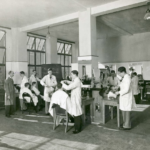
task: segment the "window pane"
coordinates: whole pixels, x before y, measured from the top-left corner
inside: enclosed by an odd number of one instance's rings
[[[60,47],[60,43],[58,41],[57,43],[57,52],[58,52]]]
[[[66,53],[67,54],[69,54],[71,47],[71,46],[70,44],[67,48]]]
[[[28,45],[29,36],[27,36],[27,43]]]
[[[29,71],[29,77],[32,75],[32,71],[36,69],[35,68],[34,66],[30,66],[28,67]]]
[[[69,56],[65,56],[65,66],[69,66]]]
[[[36,50],[38,50],[38,48],[40,40],[39,38],[36,38]]]
[[[27,49],[31,49],[34,41],[34,37],[30,37],[27,45]]]
[[[36,65],[40,65],[41,63],[40,57],[40,53],[37,52],[36,55]]]
[[[0,49],[0,63],[3,64],[5,63],[5,49],[1,48]]]
[[[57,63],[60,64],[61,64],[61,60],[60,62],[61,58],[61,55],[58,55]]]
[[[35,63],[35,57],[34,52],[30,52],[30,57],[29,55],[30,59],[29,65],[30,64],[34,65]]]
[[[41,64],[45,64],[45,53],[41,53]]]
[[[0,31],[0,42],[3,37],[5,33],[4,31]]]
[[[4,89],[4,85],[5,77],[5,66],[0,66],[0,89]]]
[[[68,48],[68,44],[65,44],[65,54],[67,49]]]
[[[41,67],[36,67],[37,77],[42,78],[41,69]]]
[[[62,78],[65,79],[64,76],[64,67],[62,67]]]
[[[6,47],[6,34],[4,34],[4,35],[0,41],[0,47]]]
[[[45,51],[46,50],[45,46],[46,48],[46,43],[45,41],[43,46],[42,51]]]
[[[71,56],[69,56],[69,66],[71,66],[72,61],[71,60]]]
[[[61,65],[65,66],[64,65],[64,55],[60,55],[61,57]]]
[[[41,38],[40,43],[38,47],[38,51],[39,49],[41,51],[43,48],[45,40],[43,38],[42,40]]]
[[[60,48],[59,47],[58,53],[62,53],[62,50],[64,46],[64,43],[61,43]]]

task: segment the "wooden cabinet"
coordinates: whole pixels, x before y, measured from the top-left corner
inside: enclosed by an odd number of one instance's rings
[[[4,89],[0,89],[0,109],[4,108],[5,95],[5,93]]]

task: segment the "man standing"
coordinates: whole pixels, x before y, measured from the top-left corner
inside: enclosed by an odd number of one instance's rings
[[[111,86],[119,86],[120,82],[117,76],[116,75],[114,70],[111,70],[111,76],[107,78],[108,85]]]
[[[40,81],[41,85],[43,85],[45,87],[44,92],[45,108],[45,112],[47,116],[49,112],[48,113],[49,109],[50,101],[51,99],[50,98],[55,89],[56,85],[57,85],[57,81],[55,76],[53,75],[52,74],[52,70],[50,67],[48,70],[48,75],[44,76],[42,80]]]
[[[30,77],[29,82],[31,86],[33,82],[36,82],[36,88],[38,88],[38,80],[40,83],[40,79],[36,76],[37,74],[35,69],[34,71],[33,69],[32,74]]]
[[[82,128],[82,119],[81,114],[82,116],[81,100],[81,86],[82,84],[78,76],[78,71],[74,70],[71,73],[72,79],[73,81],[72,82],[68,82],[69,85],[66,85],[64,81],[60,82],[63,84],[63,88],[66,90],[71,90],[71,96],[72,110],[71,108],[72,112],[71,113],[74,117],[74,121],[75,131],[73,131],[73,134],[77,134],[77,133],[81,132]]]
[[[14,82],[12,78],[14,76],[14,72],[13,71],[9,71],[9,76],[5,81],[4,87],[5,91],[5,113],[6,117],[11,117],[9,116],[13,114],[13,104],[15,96],[15,93]]]

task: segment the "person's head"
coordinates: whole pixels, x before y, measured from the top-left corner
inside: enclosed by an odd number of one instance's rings
[[[114,77],[115,77],[115,71],[113,70],[111,70],[111,76]]]
[[[25,87],[28,88],[29,88],[30,84],[27,82],[26,84],[25,82]]]
[[[32,73],[34,75],[36,75],[36,70],[33,70]]]
[[[71,74],[72,79],[76,79],[74,78],[78,77],[78,71],[77,70],[73,70],[72,69]]]
[[[126,68],[124,67],[119,67],[118,70],[118,75],[122,77],[124,77],[124,76],[126,73]]]
[[[58,90],[59,89],[62,89],[62,84],[59,82],[57,85]]]
[[[137,73],[135,72],[131,73],[134,75],[132,76],[137,76]]]
[[[23,71],[21,71],[20,74],[21,77],[24,77],[25,76],[25,72]]]
[[[36,86],[36,82],[32,82],[32,86],[36,87],[34,86]]]
[[[14,72],[13,71],[9,71],[8,73],[10,77],[13,77],[14,76]]]
[[[115,92],[116,92],[116,87],[114,86],[110,86],[110,91]]]
[[[48,71],[48,73],[51,77],[52,73],[52,68],[49,68]]]

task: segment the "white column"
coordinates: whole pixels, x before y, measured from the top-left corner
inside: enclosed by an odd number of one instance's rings
[[[12,28],[8,33],[8,35],[6,32],[6,43],[9,42],[11,43],[11,48],[7,47],[9,48],[6,47],[6,73],[8,76],[8,71],[12,70],[13,71],[15,72],[14,81],[17,85],[17,83],[19,84],[21,79],[20,76],[19,72],[22,71],[24,71],[28,77],[28,67],[27,52],[27,48],[26,50],[27,44],[27,34],[23,32],[21,32],[16,28]]]
[[[82,66],[85,66],[86,68],[86,75],[89,75],[87,76],[92,77],[92,70],[94,69],[96,79],[99,75],[98,70],[98,59],[99,61],[97,54],[96,41],[97,43],[96,32],[96,18],[93,16],[91,16],[91,10],[89,9],[85,10],[87,11],[81,12],[79,14],[79,55],[78,60],[79,66],[79,70],[80,78],[82,75]]]
[[[96,50],[96,18],[93,16],[91,16],[91,10],[89,9],[86,10],[88,11],[80,12],[79,15],[79,56],[86,56],[97,55]]]
[[[49,36],[47,36],[46,39],[46,64],[56,64],[57,62],[58,57],[57,56],[57,38]]]

